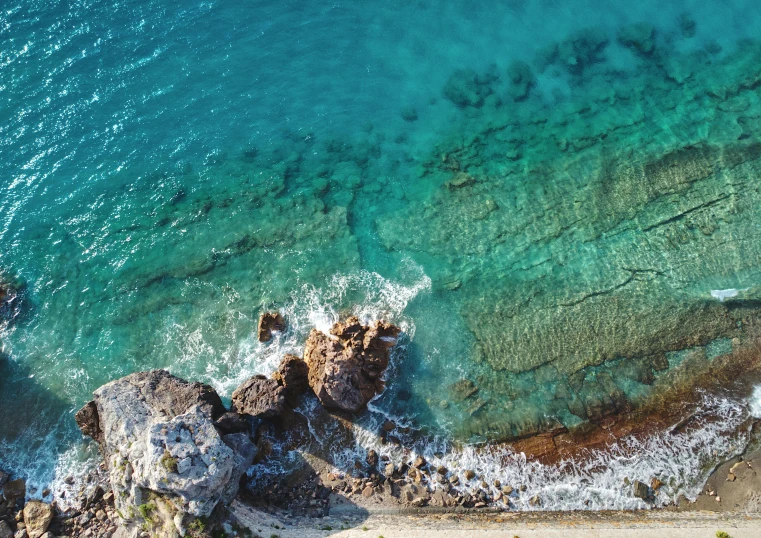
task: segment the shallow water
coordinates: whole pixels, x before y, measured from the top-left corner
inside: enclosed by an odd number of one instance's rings
[[[25,474],[40,488],[85,460],[92,448],[82,443],[71,416],[100,384],[133,371],[164,366],[178,375],[211,383],[225,396],[252,373],[270,373],[284,352],[299,352],[311,327],[324,328],[347,312],[400,323],[406,332],[386,393],[373,403],[378,412],[398,416],[448,442],[492,441],[582,422],[638,405],[749,338],[758,319],[761,86],[761,9],[756,2],[644,2],[621,8],[580,1],[521,1],[479,3],[383,2],[257,2],[250,4],[156,2],[11,2],[0,11],[0,190],[0,270],[28,282],[28,313],[2,329],[0,466]],[[267,307],[285,312],[291,328],[266,346],[255,341],[256,316]],[[695,489],[699,472],[683,487]]]

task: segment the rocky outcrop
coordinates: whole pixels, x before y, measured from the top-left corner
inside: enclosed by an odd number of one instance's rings
[[[258,324],[258,340],[261,342],[267,342],[272,339],[272,331],[284,331],[286,327],[285,321],[282,315],[277,312],[265,312],[261,314]]]
[[[308,366],[304,360],[294,355],[286,354],[278,368],[273,374],[272,377],[285,388],[286,395],[291,401],[308,390],[309,386],[308,376],[309,372]]]
[[[29,538],[41,538],[46,532],[53,518],[53,510],[52,505],[38,501],[29,501],[25,506],[23,512],[23,518],[26,528],[27,533]]]
[[[240,414],[269,419],[280,417],[291,407],[296,406],[296,399],[308,389],[308,368],[305,362],[298,357],[288,354],[283,359],[279,367],[269,379],[263,375],[257,375],[250,378],[234,391],[232,397],[232,410]]]
[[[355,413],[363,409],[369,401],[384,389],[383,374],[388,365],[390,349],[395,345],[400,331],[398,327],[378,320],[370,326],[362,325],[357,317],[350,317],[344,322],[336,323],[330,331],[330,336],[313,329],[307,340],[304,357],[309,369],[309,384],[320,401],[326,408]]]
[[[232,409],[238,413],[261,418],[277,418],[285,411],[285,388],[274,379],[270,379],[263,375],[256,375],[246,381],[233,392],[232,399]]]
[[[214,424],[226,411],[217,393],[210,386],[181,380],[162,369],[133,374],[104,385],[94,393],[94,400],[77,413],[77,420],[84,433],[93,435],[99,442],[107,467],[117,509],[123,518],[126,528],[135,534],[142,528],[150,529],[151,536],[175,536],[183,533],[193,518],[208,516],[217,504],[231,500],[237,492],[239,480],[255,456],[255,448],[245,433],[220,434]]]

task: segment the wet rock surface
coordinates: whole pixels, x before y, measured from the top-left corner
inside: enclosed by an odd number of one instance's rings
[[[278,312],[265,312],[260,315],[257,329],[258,339],[261,342],[267,342],[271,340],[273,331],[281,332],[286,329],[286,323],[284,317]]]
[[[306,343],[304,359],[309,368],[309,384],[323,406],[352,413],[361,411],[371,399],[383,390],[384,384],[382,377],[388,365],[390,350],[396,343],[400,331],[398,327],[378,320],[369,326],[362,325],[357,317],[350,317],[346,321],[335,324],[328,335],[313,329]]]
[[[235,412],[262,418],[273,418],[281,416],[286,408],[285,394],[287,390],[277,380],[268,378],[263,375],[258,375],[249,379],[234,391],[232,397],[232,407]]]

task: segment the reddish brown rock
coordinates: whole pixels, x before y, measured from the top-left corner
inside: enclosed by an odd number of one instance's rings
[[[351,317],[342,323],[336,323],[331,330],[332,337],[316,330],[312,330],[307,341],[304,358],[309,369],[309,384],[324,407],[355,413],[363,409],[370,400],[384,389],[383,374],[388,365],[390,350],[396,343],[400,331],[398,327],[378,320],[370,326],[362,325],[357,317]]]
[[[284,331],[286,327],[285,321],[282,315],[277,312],[266,312],[261,314],[258,324],[258,340],[261,342],[266,342],[272,339],[272,331]]]
[[[272,377],[285,388],[289,396],[297,396],[306,392],[309,387],[309,381],[308,379],[309,369],[305,361],[294,355],[286,354],[277,370]]]

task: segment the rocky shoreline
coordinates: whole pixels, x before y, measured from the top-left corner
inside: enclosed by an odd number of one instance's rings
[[[399,437],[409,433],[409,428],[387,419],[376,432],[381,443],[396,446],[408,456],[397,462],[373,449],[343,468],[336,468],[327,455],[306,450],[302,464],[272,475],[272,481],[254,482],[251,466],[268,466],[275,451],[307,446],[313,428],[327,427],[347,445],[355,435],[353,417],[384,389],[384,374],[401,329],[380,321],[365,326],[355,317],[335,324],[328,335],[313,329],[305,346],[304,359],[287,354],[271,377],[253,376],[234,392],[229,410],[211,386],[182,380],[161,369],[135,373],[102,386],[75,417],[83,433],[97,441],[104,460],[97,473],[88,478],[92,486],[64,511],[54,504],[28,500],[25,481],[0,473],[0,538],[52,538],[56,536],[119,537],[248,536],[251,521],[237,519],[231,507],[236,498],[262,517],[268,513],[290,525],[304,525],[306,521],[331,521],[338,514],[362,515],[381,510],[443,510],[459,513],[517,510],[516,501],[526,495],[526,484],[490,480],[472,468],[451,469],[403,447]],[[695,427],[689,406],[705,377],[738,377],[759,361],[757,351],[738,348],[734,356],[727,356],[671,394],[672,398],[621,415],[612,415],[574,431],[561,429],[510,442],[510,448],[531,460],[551,463],[607,447],[623,436],[646,437],[662,430],[681,431]],[[750,419],[743,425],[750,439],[748,457],[733,460],[725,481],[751,484],[751,493],[761,491],[752,461],[760,458],[761,421]],[[647,482],[625,479],[632,495],[651,505],[667,476],[654,476]],[[320,402],[307,419],[298,406],[306,397]],[[722,510],[721,495],[715,482],[703,492]],[[284,330],[283,320],[273,315],[269,329],[259,333],[269,339],[273,330]],[[542,509],[543,498],[537,494],[528,499],[528,509]],[[736,500],[729,509],[747,508],[753,497]],[[673,509],[690,509],[690,503],[683,499]],[[678,409],[671,405],[679,397],[684,405]]]

